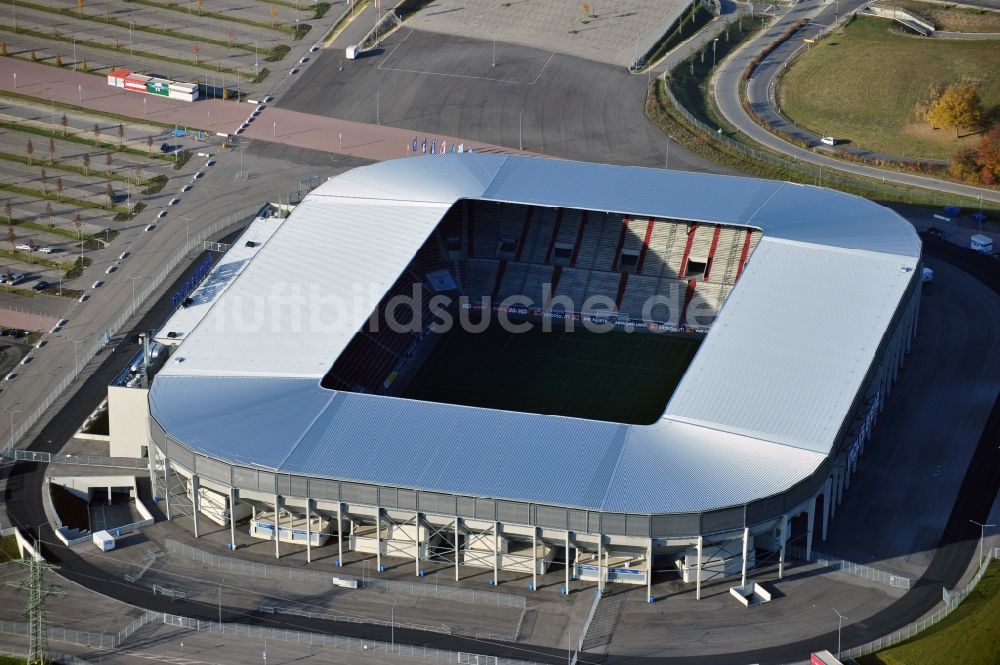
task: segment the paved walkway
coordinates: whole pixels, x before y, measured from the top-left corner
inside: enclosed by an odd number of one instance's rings
[[[252,104],[218,100],[202,100],[192,103],[126,91],[108,86],[105,78],[7,58],[0,58],[0,89],[84,107],[100,112],[117,113],[179,126],[232,134],[248,118],[255,108]],[[421,145],[426,135],[429,152],[431,141],[436,139],[438,147],[445,141],[449,149],[460,144],[473,145],[477,151],[518,152],[506,147],[473,143],[460,137],[418,134],[406,129],[348,121],[270,107],[253,121],[242,136],[294,146],[376,160],[407,156],[415,135]]]

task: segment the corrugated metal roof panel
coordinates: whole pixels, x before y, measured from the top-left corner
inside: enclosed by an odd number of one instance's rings
[[[765,237],[761,240],[750,263],[693,360],[665,410],[668,417],[824,453],[828,452],[871,364],[895,309],[891,306],[901,300],[913,275],[914,261],[903,257],[790,243]]]

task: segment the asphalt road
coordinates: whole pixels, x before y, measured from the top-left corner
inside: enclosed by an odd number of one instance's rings
[[[659,167],[665,166],[668,138],[644,118],[643,109],[648,76],[628,74],[623,68],[532,48],[497,42],[494,67],[491,42],[402,28],[369,56],[341,62],[340,50],[332,49],[318,54],[317,62],[302,74],[275,102],[281,108],[361,122],[409,129],[421,134],[438,133],[570,159]],[[723,169],[674,145],[669,148],[669,168],[721,173]]]
[[[912,174],[880,169],[860,164],[849,163],[792,145],[757,125],[747,114],[741,105],[739,93],[741,86],[748,85],[748,99],[753,109],[760,114],[767,114],[770,107],[771,84],[777,72],[803,43],[800,38],[815,35],[818,31],[832,22],[837,5],[815,0],[807,0],[793,6],[759,36],[720,64],[711,84],[718,108],[727,121],[754,141],[771,149],[815,165],[900,184],[927,188],[940,192],[1000,203],[1000,191],[949,182]],[[800,19],[811,19],[815,25],[777,49],[762,62],[757,74],[746,85],[742,80],[742,73],[755,56]],[[840,15],[859,4],[858,0],[845,0],[839,4]]]

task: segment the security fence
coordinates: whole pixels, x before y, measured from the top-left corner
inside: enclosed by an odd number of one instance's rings
[[[973,591],[987,571],[991,562],[996,559],[1000,559],[1000,548],[991,548],[987,553],[976,574],[962,590],[952,593],[944,590],[945,607],[924,618],[910,624],[901,629],[879,639],[845,651],[842,654],[853,658],[870,654],[903,642],[917,635],[924,630],[938,623],[956,609],[963,600]]]
[[[0,458],[6,460],[62,464],[69,464],[102,467],[144,469],[148,468],[148,460],[138,458],[101,456],[93,455],[77,455],[55,454],[45,452],[16,449],[12,452],[8,449],[3,449],[0,453]]]
[[[288,607],[261,605],[259,609],[263,613],[278,615],[296,616],[327,621],[370,625],[436,633],[450,636],[453,632],[449,626],[442,624],[435,625],[410,623],[377,619],[355,615],[346,615],[314,612]]]
[[[454,602],[509,607],[520,609],[526,607],[526,598],[519,595],[441,585],[424,582],[350,576],[339,573],[335,575],[342,579],[357,580],[360,586],[419,597],[432,597]],[[314,570],[305,570],[212,554],[167,538],[166,543],[167,551],[212,567],[247,576],[295,581],[330,586],[333,573]]]
[[[811,559],[807,558],[805,550],[797,546],[787,545],[786,549],[790,555],[803,560],[815,562],[855,576],[879,582],[894,587],[909,590],[913,582],[910,578],[838,558],[828,557],[814,550],[811,553]]]

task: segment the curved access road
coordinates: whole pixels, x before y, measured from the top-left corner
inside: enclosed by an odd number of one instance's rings
[[[825,2],[821,0],[806,0],[786,10],[767,30],[723,61],[712,80],[712,90],[720,111],[727,121],[755,142],[765,147],[817,166],[904,185],[922,187],[943,193],[1000,203],[1000,191],[945,181],[910,173],[905,173],[846,162],[793,145],[756,124],[745,111],[740,100],[740,92],[744,84],[752,110],[761,116],[773,122],[774,126],[795,135],[802,134],[802,138],[811,139],[811,135],[788,123],[775,113],[771,101],[777,76],[782,68],[804,44],[803,38],[815,38],[829,28],[839,15],[852,11],[864,2],[857,0],[842,0],[838,2]],[[754,57],[800,19],[809,20],[809,25],[776,49],[758,66],[753,77],[746,84],[742,80],[742,73]]]

